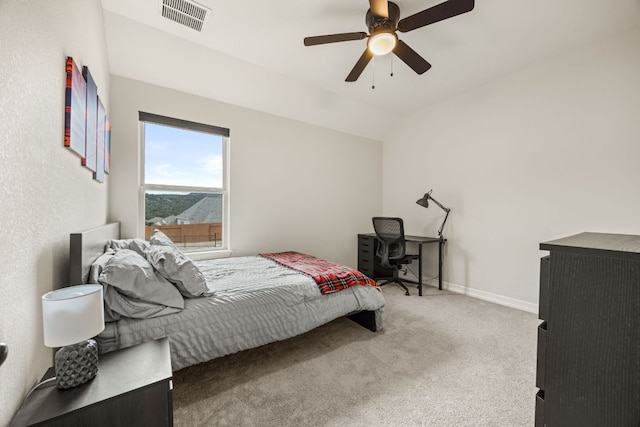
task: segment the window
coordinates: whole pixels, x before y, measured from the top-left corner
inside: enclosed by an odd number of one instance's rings
[[[228,163],[227,158],[229,134],[229,129],[140,112],[139,116],[142,146],[141,165],[142,176],[141,203],[144,207],[142,217],[145,227],[145,237],[147,241],[154,229],[160,229],[183,251],[199,251],[228,249]]]

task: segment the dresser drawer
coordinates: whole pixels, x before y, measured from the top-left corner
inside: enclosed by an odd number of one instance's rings
[[[544,391],[541,390],[536,393],[535,417],[535,427],[545,427],[544,421],[545,409]]]
[[[546,358],[547,336],[547,323],[546,321],[539,325],[538,329],[537,350],[537,363],[536,382],[536,386],[542,390],[546,389],[545,388],[545,370]]]
[[[550,256],[546,256],[541,258],[540,263],[540,274],[539,297],[539,319],[544,320],[548,320],[549,292],[550,270]]]
[[[374,236],[359,235],[361,236],[358,236],[358,243],[359,247],[367,246],[371,246],[373,249],[375,238]]]
[[[374,271],[366,268],[359,268],[358,270],[366,276],[371,279],[375,280],[375,276]]]
[[[373,262],[375,257],[375,253],[373,249],[373,248],[370,250],[365,248],[363,249],[359,249],[358,252],[358,259],[361,259],[366,262]]]
[[[358,248],[359,257],[365,254],[372,254],[373,256],[375,249],[375,242],[374,238],[370,237],[359,237]]]
[[[380,259],[375,254],[378,242],[374,234],[367,235],[358,235],[358,270],[360,271],[372,279],[389,278],[393,276],[393,270],[389,268],[380,265]]]
[[[358,236],[358,270],[371,278],[374,278],[375,268],[374,260],[375,254],[375,241],[373,237],[367,236]]]

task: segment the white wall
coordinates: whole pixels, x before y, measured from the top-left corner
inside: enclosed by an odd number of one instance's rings
[[[382,143],[255,111],[113,75],[111,81],[112,115],[112,162],[110,202],[110,217],[121,221],[123,237],[143,236],[143,231],[138,223],[139,165],[139,137],[138,110],[228,128],[230,132],[230,238],[234,256],[274,251],[294,250],[308,253],[356,267],[356,233],[370,230],[370,217],[382,210],[381,181]]]
[[[90,68],[105,106],[109,106],[109,79],[101,4],[99,0],[62,0],[50,1],[20,0],[0,0],[0,168],[0,221],[2,228],[0,247],[0,339],[9,345],[9,357],[0,369],[0,425],[6,425],[17,409],[26,393],[52,364],[52,351],[43,345],[41,306],[40,299],[44,293],[68,284],[68,251],[69,233],[100,225],[106,221],[108,184],[100,184],[92,179],[92,173],[80,165],[80,160],[63,146],[65,85],[65,58],[72,55],[79,66],[86,65]]]
[[[528,68],[421,111],[396,127],[384,144],[383,159],[383,210],[385,214],[404,216],[409,232],[434,235],[443,213],[435,204],[426,210],[413,202],[432,187],[434,198],[453,209],[444,235],[449,239],[445,262],[445,279],[454,289],[534,311],[538,300],[539,252],[538,243],[584,231],[640,234],[640,166],[640,30],[634,30],[534,63]],[[425,260],[428,278],[438,275],[435,253],[429,253]]]

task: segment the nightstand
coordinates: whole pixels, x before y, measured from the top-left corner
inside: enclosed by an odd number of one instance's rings
[[[27,426],[128,426],[173,426],[172,389],[172,374],[168,338],[147,342],[139,345],[100,355],[98,373],[94,379],[77,387],[66,390],[59,390],[53,381],[33,391],[12,420],[10,427]],[[55,376],[52,367],[46,373],[42,380]]]

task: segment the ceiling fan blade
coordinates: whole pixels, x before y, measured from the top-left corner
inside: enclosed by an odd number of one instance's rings
[[[422,74],[431,68],[431,64],[430,64],[416,52],[405,43],[399,39],[393,51],[394,54],[398,57],[404,62],[418,74]]]
[[[449,0],[400,20],[397,26],[399,32],[406,32],[456,16],[473,10],[475,1],[473,0]]]
[[[388,0],[369,0],[370,5],[370,9],[373,15],[383,18],[389,18],[388,5]]]
[[[347,82],[352,82],[356,81],[363,71],[371,59],[372,59],[373,55],[367,47],[349,74],[345,80]]]
[[[357,40],[361,40],[367,37],[367,33],[363,32],[353,32],[351,33],[345,33],[328,35],[308,37],[304,38],[304,45],[307,46],[339,42]]]

